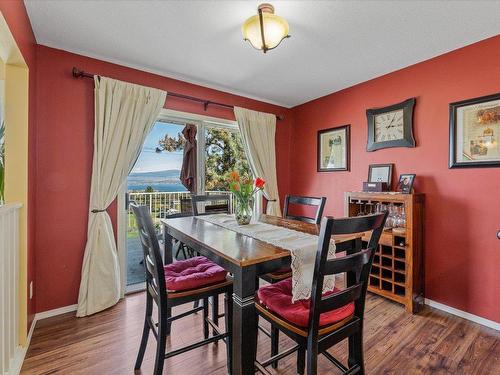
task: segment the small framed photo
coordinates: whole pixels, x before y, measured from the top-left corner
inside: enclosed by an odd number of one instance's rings
[[[342,126],[318,131],[317,146],[317,171],[320,172],[343,171],[349,171],[350,165],[350,125]]]
[[[450,118],[450,129],[449,168],[486,167],[500,167],[500,93],[486,96],[453,103],[449,104]]]
[[[393,164],[370,164],[369,167],[368,178],[368,182],[383,182],[387,184],[387,188],[390,192],[391,188],[392,176]]]
[[[401,174],[399,178],[398,187],[398,191],[402,192],[404,194],[411,194],[415,177],[417,175],[413,174]]]

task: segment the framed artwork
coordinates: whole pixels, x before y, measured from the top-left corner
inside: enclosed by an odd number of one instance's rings
[[[398,187],[398,191],[402,192],[404,194],[410,194],[412,191],[414,180],[416,176],[415,174],[401,174],[399,178]]]
[[[317,172],[343,171],[348,171],[350,167],[350,124],[342,126],[318,131],[317,146]]]
[[[415,140],[413,134],[413,111],[415,103],[415,98],[411,98],[397,104],[382,108],[370,109],[366,110],[368,126],[367,151],[374,151],[379,149],[395,147],[415,147]]]
[[[449,168],[484,167],[500,167],[500,146],[498,142],[500,133],[500,93],[486,96],[453,103],[449,104],[450,126]]]
[[[393,164],[370,164],[369,167],[368,178],[368,182],[385,182],[389,191],[391,190],[392,174]]]

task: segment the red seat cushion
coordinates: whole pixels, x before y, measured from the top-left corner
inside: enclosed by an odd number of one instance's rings
[[[297,301],[292,304],[292,279],[287,279],[277,283],[261,287],[256,294],[262,306],[263,305],[269,310],[283,318],[289,322],[301,327],[308,327],[309,321],[310,303],[310,299]],[[350,303],[342,307],[322,314],[321,314],[319,323],[321,327],[333,324],[342,320],[350,316],[354,313],[354,304]],[[332,292],[324,293],[325,296],[341,291],[336,288]]]
[[[179,261],[164,266],[164,273],[168,291],[179,291],[198,288],[224,281],[227,275],[227,271],[223,268],[203,256],[199,256]]]

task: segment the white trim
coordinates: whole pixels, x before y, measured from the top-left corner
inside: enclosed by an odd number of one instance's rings
[[[500,331],[500,323],[466,312],[432,300],[425,298],[425,304],[429,306],[446,312],[454,315],[468,320],[485,326],[496,330]]]
[[[234,95],[281,107],[289,109],[302,103],[294,105],[287,104],[270,99],[235,90],[225,86],[190,77],[186,75],[164,70],[143,66],[143,65],[126,62],[120,59],[111,58],[103,55],[89,52],[76,48],[63,47],[48,41],[38,44],[79,55],[88,57],[115,64],[145,72],[155,74],[164,77],[210,89],[225,93]],[[95,74],[99,74],[99,72],[92,72]]]
[[[31,342],[31,340],[37,321],[35,316],[32,322],[27,338],[26,346],[23,347],[19,346],[16,349],[14,357],[12,361],[10,370],[5,375],[16,375],[20,374],[25,357]]]
[[[35,321],[37,321],[51,317],[52,317],[70,312],[76,311],[78,306],[77,304],[73,304],[75,305],[71,305],[55,309],[42,312],[35,315]]]
[[[0,207],[0,214],[9,212],[15,210],[20,209],[23,205],[20,203],[7,203],[5,204],[1,204]]]
[[[221,124],[233,126],[237,127],[237,122],[234,120],[230,120],[222,118],[192,113],[163,108],[158,116],[158,120],[171,121],[177,119],[183,122],[196,120],[197,121],[203,121],[217,124]],[[168,98],[168,92],[167,95]]]

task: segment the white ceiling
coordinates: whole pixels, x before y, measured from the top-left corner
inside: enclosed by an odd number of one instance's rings
[[[45,45],[168,76],[285,106],[291,107],[500,33],[500,3],[496,1],[271,1],[277,13],[288,20],[292,37],[265,55],[242,40],[240,26],[246,18],[256,13],[257,1],[54,1],[24,0],[38,43]]]

